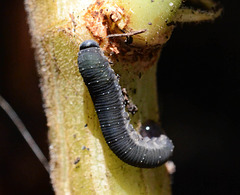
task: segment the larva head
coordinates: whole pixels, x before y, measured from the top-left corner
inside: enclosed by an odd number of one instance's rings
[[[100,48],[99,44],[95,41],[93,40],[88,40],[84,41],[82,44],[81,42],[80,49],[81,50],[89,48],[94,47]]]
[[[102,74],[107,75],[102,71],[105,69],[109,66],[107,58],[104,55],[99,45],[96,41],[91,40],[87,40],[80,44],[80,50],[78,54],[78,64],[79,70],[81,74],[84,79],[84,82],[90,83],[94,81],[96,78],[97,80],[101,79],[98,73],[101,72],[100,75]]]

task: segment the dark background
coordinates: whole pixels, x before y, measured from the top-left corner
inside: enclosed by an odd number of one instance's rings
[[[159,93],[163,127],[174,142],[176,147],[173,159],[177,167],[177,171],[173,177],[173,194],[240,194],[240,182],[239,169],[240,164],[238,138],[240,125],[239,121],[240,79],[240,29],[239,24],[240,14],[238,6],[240,5],[239,1],[218,0],[224,7],[223,15],[212,23],[190,24],[178,25],[169,41],[164,48],[159,64]],[[48,157],[48,149],[46,121],[42,106],[40,91],[38,87],[38,76],[36,72],[35,63],[26,21],[26,15],[22,1],[15,1],[0,2],[1,30],[0,93],[12,106],[19,115],[42,150]],[[41,195],[53,194],[48,174],[27,145],[14,125],[4,112],[0,108],[0,194],[30,194]]]

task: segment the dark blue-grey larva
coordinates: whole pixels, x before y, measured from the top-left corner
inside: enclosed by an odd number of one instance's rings
[[[168,160],[172,153],[174,147],[171,140],[166,135],[162,134],[158,137],[143,137],[138,133],[134,129],[130,122],[128,113],[125,111],[124,98],[122,94],[122,91],[117,78],[113,70],[110,66],[108,60],[104,55],[98,44],[92,40],[86,40],[80,46],[80,50],[78,54],[78,62],[79,70],[89,91],[97,113],[101,127],[102,132],[107,144],[110,148],[121,160],[130,165],[143,168],[153,168],[161,165]],[[145,124],[145,128],[149,129],[152,125]]]

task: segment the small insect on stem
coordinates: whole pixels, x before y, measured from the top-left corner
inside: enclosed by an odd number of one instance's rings
[[[147,31],[147,29],[143,29],[143,30],[134,31],[126,33],[118,34],[111,34],[105,37],[107,37],[107,38],[122,37],[126,37],[126,41],[125,39],[126,44],[128,44],[128,45],[132,43],[133,41],[133,40],[132,36],[135,35],[143,33]]]
[[[116,37],[127,37],[139,34],[143,33],[147,31],[147,29],[143,29],[143,30],[134,31],[126,33],[118,34],[111,34],[106,36],[107,38]]]
[[[32,137],[19,117],[13,109],[4,98],[0,95],[0,106],[7,114],[16,126],[32,150],[37,157],[48,173],[50,173],[50,170],[48,162],[46,158]]]
[[[110,148],[121,160],[130,165],[142,168],[153,168],[161,165],[167,161],[172,154],[174,146],[171,140],[165,135],[161,133],[159,125],[153,122],[148,122],[140,128],[144,131],[151,131],[151,130],[160,132],[160,135],[155,136],[147,136],[147,133],[143,136],[136,132],[130,122],[129,115],[125,110],[123,94],[118,79],[113,70],[110,66],[108,60],[104,55],[98,43],[92,40],[86,40],[80,46],[80,50],[78,54],[78,64],[79,70],[89,91],[95,107],[101,127],[102,132],[106,142]]]

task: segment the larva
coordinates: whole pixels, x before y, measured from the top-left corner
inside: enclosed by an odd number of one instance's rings
[[[122,93],[122,91],[117,78],[107,59],[96,41],[90,40],[86,40],[80,46],[80,50],[78,54],[78,64],[79,70],[89,91],[97,113],[101,127],[102,132],[106,142],[110,148],[121,160],[130,165],[143,168],[153,168],[161,165],[168,160],[172,153],[174,147],[171,140],[166,135],[162,134],[158,137],[144,137],[135,131],[133,127],[130,123],[128,112],[125,112],[124,99]],[[141,128],[148,130],[152,125],[146,124]]]

